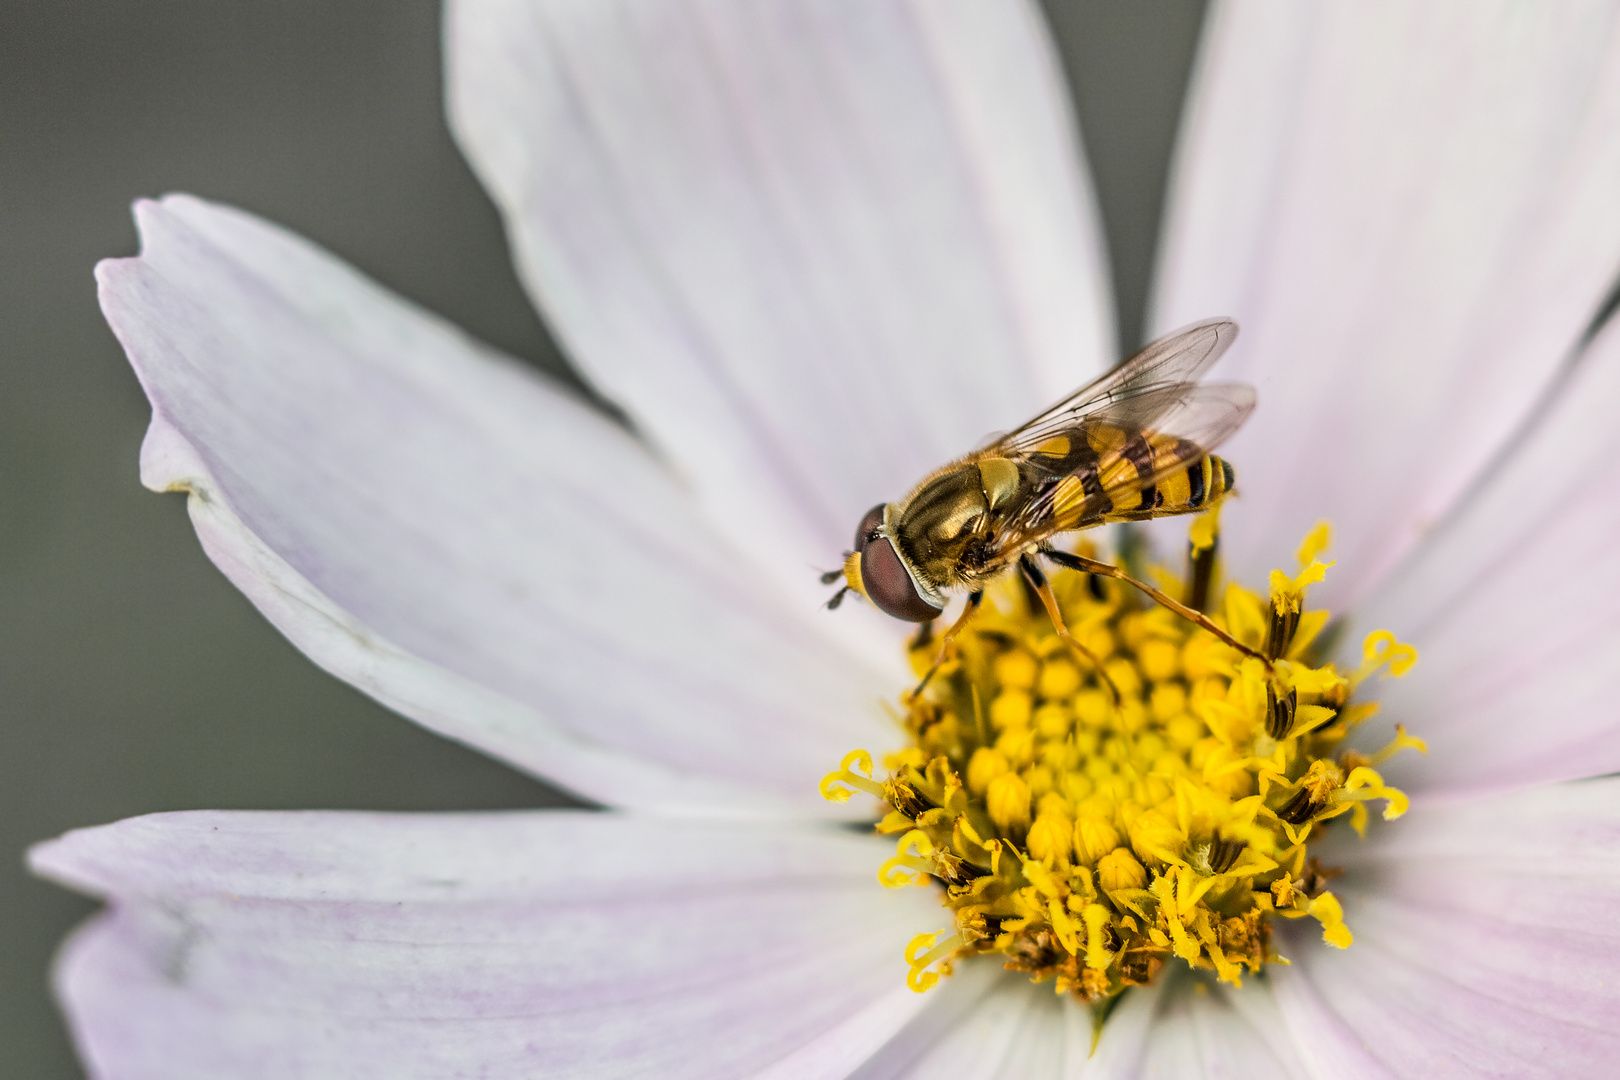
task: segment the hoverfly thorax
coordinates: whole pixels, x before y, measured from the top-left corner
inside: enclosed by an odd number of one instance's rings
[[[970,587],[987,574],[1000,571],[995,544],[1005,508],[1016,503],[1027,487],[1027,479],[1017,463],[1001,456],[974,456],[932,474],[896,506],[894,532],[900,552],[909,559],[918,577],[937,592]]]

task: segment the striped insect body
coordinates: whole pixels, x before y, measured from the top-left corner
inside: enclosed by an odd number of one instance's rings
[[[1197,379],[1228,349],[1238,330],[1231,319],[1210,319],[1167,335],[1010,433],[928,475],[902,499],[874,507],[862,520],[842,570],[826,575],[829,584],[841,575],[846,581],[831,606],[848,590],[859,592],[891,616],[921,623],[936,618],[952,593],[967,592],[973,600],[987,583],[1016,565],[1033,566],[1030,556],[1042,553],[1067,566],[1073,563],[1050,546],[1057,536],[1103,524],[1198,512],[1233,487],[1234,469],[1212,451],[1244,422],[1256,404],[1253,389],[1239,384],[1202,384]]]

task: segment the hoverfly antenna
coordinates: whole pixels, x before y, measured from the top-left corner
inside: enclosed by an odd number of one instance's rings
[[[820,575],[820,583],[823,585],[830,585],[841,579],[844,575],[843,569],[841,568],[825,572]],[[850,553],[846,552],[845,557],[847,558]]]
[[[826,602],[825,607],[829,611],[838,609],[845,595],[852,591],[847,584],[837,590],[830,599]]]

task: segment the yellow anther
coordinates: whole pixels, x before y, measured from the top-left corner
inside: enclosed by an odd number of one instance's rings
[[[820,781],[819,790],[824,799],[836,802],[847,802],[855,789],[881,799],[886,797],[886,790],[883,785],[873,780],[871,776],[873,760],[869,752],[857,749],[845,756],[838,770],[828,774]],[[839,783],[846,787],[835,787]]]

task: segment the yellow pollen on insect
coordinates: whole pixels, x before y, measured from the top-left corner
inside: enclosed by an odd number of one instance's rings
[[[1059,571],[1050,582],[1079,650],[1059,638],[1041,606],[1011,579],[995,586],[921,696],[900,702],[911,745],[885,758],[881,778],[867,752],[855,750],[821,782],[823,796],[841,802],[860,792],[884,804],[878,831],[896,835],[896,853],[877,870],[882,885],[936,888],[952,925],[918,935],[905,950],[909,987],[924,992],[964,960],[985,955],[1102,1009],[1124,989],[1151,983],[1167,964],[1186,964],[1234,985],[1269,962],[1286,963],[1272,947],[1275,919],[1315,920],[1327,945],[1346,949],[1354,942],[1343,905],[1327,885],[1338,872],[1322,867],[1309,849],[1341,818],[1361,835],[1375,803],[1386,821],[1402,816],[1409,800],[1377,771],[1394,753],[1426,747],[1397,724],[1393,740],[1370,754],[1348,748],[1349,735],[1377,714],[1377,703],[1351,701],[1356,688],[1373,676],[1400,677],[1416,662],[1416,651],[1384,630],[1367,635],[1355,670],[1343,671],[1312,653],[1329,616],[1306,607],[1306,593],[1334,564],[1320,560],[1330,535],[1322,523],[1301,544],[1295,574],[1274,573],[1264,596],[1232,583],[1207,614],[1270,662],[1250,657],[1117,583]],[[1191,531],[1193,557],[1216,546],[1214,513],[1195,519]],[[910,658],[919,675],[933,665],[937,643],[917,644]],[[1163,570],[1157,580],[1173,594],[1181,585]]]

